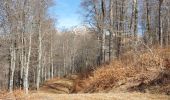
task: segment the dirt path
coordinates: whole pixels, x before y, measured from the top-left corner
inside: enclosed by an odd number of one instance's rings
[[[170,100],[170,96],[166,95],[153,94],[143,93],[101,93],[85,94],[61,94],[51,93],[50,91],[50,93],[42,91],[38,91],[40,92],[34,92],[33,94],[33,92],[26,96],[23,96],[17,97],[13,95],[9,95],[4,98],[1,98],[0,96],[0,100]]]
[[[75,82],[74,80],[66,79],[58,79],[56,80],[51,80],[45,83],[44,86],[42,86],[40,91],[38,92],[32,93],[26,98],[23,99],[26,100],[24,99],[33,100],[170,100],[170,96],[164,95],[153,94],[143,93],[110,93],[103,93],[85,94],[68,94],[73,92],[71,92],[75,87]]]
[[[72,79],[53,79],[55,80],[50,80],[45,83],[44,84],[37,93],[37,91],[32,91],[26,96],[19,93],[18,93],[15,95],[8,95],[4,98],[0,98],[0,100],[170,100],[170,96],[166,95],[157,94],[141,93],[134,92],[132,93],[128,92],[126,93],[118,92],[104,93],[100,93],[84,94],[86,93],[79,94],[81,93],[75,94],[71,94],[75,92],[72,92],[75,88],[76,81]]]
[[[153,94],[143,93],[129,93],[131,92],[125,93],[117,93],[119,92],[113,93],[103,93],[83,94],[70,94],[74,87],[74,82],[73,80],[63,79],[58,79],[60,80],[56,80],[50,81],[44,84],[40,89],[41,90],[37,92],[32,90],[30,94],[26,96],[24,94],[24,96],[19,93],[15,95],[10,95],[3,98],[0,98],[0,100],[170,100],[170,96],[166,95]]]
[[[29,99],[32,100],[170,100],[170,96],[164,95],[158,95],[150,94],[134,93],[103,93],[87,94],[60,94],[44,93],[38,92],[40,93],[34,93],[29,96]]]
[[[56,80],[52,80],[51,82],[51,80],[45,83],[40,89],[40,91],[42,91],[46,93],[50,93],[61,94],[67,94],[72,93],[73,89],[74,91],[74,86],[75,82],[73,80],[65,79],[58,79]]]

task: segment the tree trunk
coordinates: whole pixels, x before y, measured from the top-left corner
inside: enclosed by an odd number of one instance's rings
[[[163,37],[162,39],[161,25],[161,7],[163,0],[159,0],[158,11],[159,9],[158,13],[159,11],[158,20],[158,33],[159,39],[159,43],[161,46],[162,48],[162,43],[163,39],[162,41]]]
[[[102,0],[101,3],[102,16],[101,14],[102,17],[101,18],[102,24],[101,22],[101,26],[102,32],[101,30],[102,34],[101,32],[102,36],[101,40],[102,54],[102,58],[103,62],[102,60],[103,64],[105,61],[105,30],[106,32],[105,27],[105,23],[106,11],[106,7],[105,0]]]
[[[23,83],[24,81],[24,90],[27,95],[28,93],[29,83],[28,82],[28,78],[29,74],[28,76],[29,72],[28,74],[29,70],[29,67],[31,54],[32,40],[32,35],[30,32],[29,41],[29,47],[28,52],[27,61],[26,65],[24,69],[24,77],[25,75],[24,79]]]
[[[39,19],[39,26],[38,39],[39,43],[38,50],[38,60],[37,73],[37,77],[36,81],[37,79],[36,84],[37,90],[39,90],[40,80],[40,76],[41,68],[42,60],[41,62],[42,58],[42,38],[41,33],[42,35],[41,30],[41,23]]]
[[[53,80],[54,75],[54,71],[53,60],[53,45],[52,36],[52,32],[51,34],[51,41],[50,39],[51,43],[50,53],[51,63],[51,77]]]
[[[15,63],[16,63],[16,56],[15,43],[12,42],[12,45],[10,49],[11,60],[10,64],[11,62],[10,67],[10,77],[9,80],[10,78],[9,83],[9,91],[12,92],[13,91],[14,79]]]
[[[138,27],[138,0],[133,0],[134,6],[134,34],[135,40],[137,38],[137,34],[138,30],[137,31]]]

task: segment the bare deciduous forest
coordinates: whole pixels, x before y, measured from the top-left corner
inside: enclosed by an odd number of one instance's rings
[[[54,0],[0,0],[0,99],[5,100],[11,98],[11,100],[23,100],[27,99],[38,100],[56,100],[55,98],[61,98],[61,100],[79,99],[86,100],[126,100],[129,94],[130,100],[141,100],[145,99],[150,100],[166,100],[170,99],[170,18],[170,0],[80,0],[80,4],[81,10],[80,14],[83,20],[81,25],[71,27],[73,28],[59,30],[56,27],[55,19],[50,16],[47,10],[54,5]],[[74,93],[82,93],[80,95]],[[99,95],[95,93],[102,93]]]

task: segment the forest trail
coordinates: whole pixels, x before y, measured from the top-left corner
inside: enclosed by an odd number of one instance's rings
[[[79,85],[79,84],[83,84],[75,78],[55,78],[57,79],[50,80],[44,83],[41,87],[39,91],[30,91],[29,95],[17,95],[21,93],[17,93],[13,95],[9,95],[4,98],[0,98],[0,100],[170,100],[170,96],[166,95],[158,94],[142,93],[136,92],[118,92],[120,91],[115,92],[111,92],[105,93],[101,92],[97,93],[84,93],[79,91],[83,90],[83,85]],[[77,87],[79,87],[78,91],[77,88]]]
[[[169,98],[167,95],[148,94],[140,93],[102,93],[86,94],[62,94],[46,93],[41,92],[37,93],[33,93],[29,98],[31,100],[170,100],[170,96]]]
[[[166,95],[162,95],[154,94],[145,93],[131,92],[133,93],[128,92],[122,93],[122,92],[104,93],[91,93],[93,94],[85,93],[80,93],[74,94],[74,92],[79,92],[77,91],[76,91],[76,87],[79,87],[84,88],[80,86],[75,86],[79,84],[76,79],[64,78],[62,79],[56,79],[47,81],[40,89],[41,90],[35,93],[31,93],[28,98],[32,100],[66,100],[169,100],[170,98],[170,97]]]
[[[86,84],[87,83],[82,80],[82,76],[78,75],[71,75],[69,76],[68,76],[64,78],[55,78],[51,80],[46,81],[42,86],[41,85],[40,91],[42,91],[46,93],[46,92],[49,93],[66,94],[75,93],[83,93],[83,89],[85,88]]]
[[[66,79],[57,79],[55,80],[51,80],[45,83],[40,89],[40,91],[42,91],[50,93],[55,93],[60,94],[65,93],[66,94],[71,93],[74,89],[74,83],[75,85],[74,80]]]

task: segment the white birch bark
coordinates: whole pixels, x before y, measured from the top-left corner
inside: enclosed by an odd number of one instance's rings
[[[29,72],[28,74],[29,70],[30,58],[31,54],[32,42],[32,35],[30,32],[29,41],[29,48],[28,52],[27,61],[26,65],[24,69],[24,77],[25,75],[23,82],[24,82],[23,86],[24,84],[24,90],[27,95],[28,93],[29,83],[28,82],[28,78],[29,74],[28,76]]]
[[[41,62],[42,58],[41,60],[42,56],[42,42],[41,29],[41,24],[39,21],[39,29],[38,36],[39,34],[38,39],[39,43],[38,48],[38,60],[37,73],[37,77],[36,81],[37,79],[36,84],[37,90],[39,90],[40,80],[41,64],[43,64]]]
[[[16,58],[16,53],[14,43],[12,43],[12,45],[10,49],[10,54],[11,52],[10,56],[11,54],[11,61],[10,70],[10,74],[9,87],[9,92],[12,92],[13,91],[13,87],[14,83],[13,85],[14,77],[15,66]]]

